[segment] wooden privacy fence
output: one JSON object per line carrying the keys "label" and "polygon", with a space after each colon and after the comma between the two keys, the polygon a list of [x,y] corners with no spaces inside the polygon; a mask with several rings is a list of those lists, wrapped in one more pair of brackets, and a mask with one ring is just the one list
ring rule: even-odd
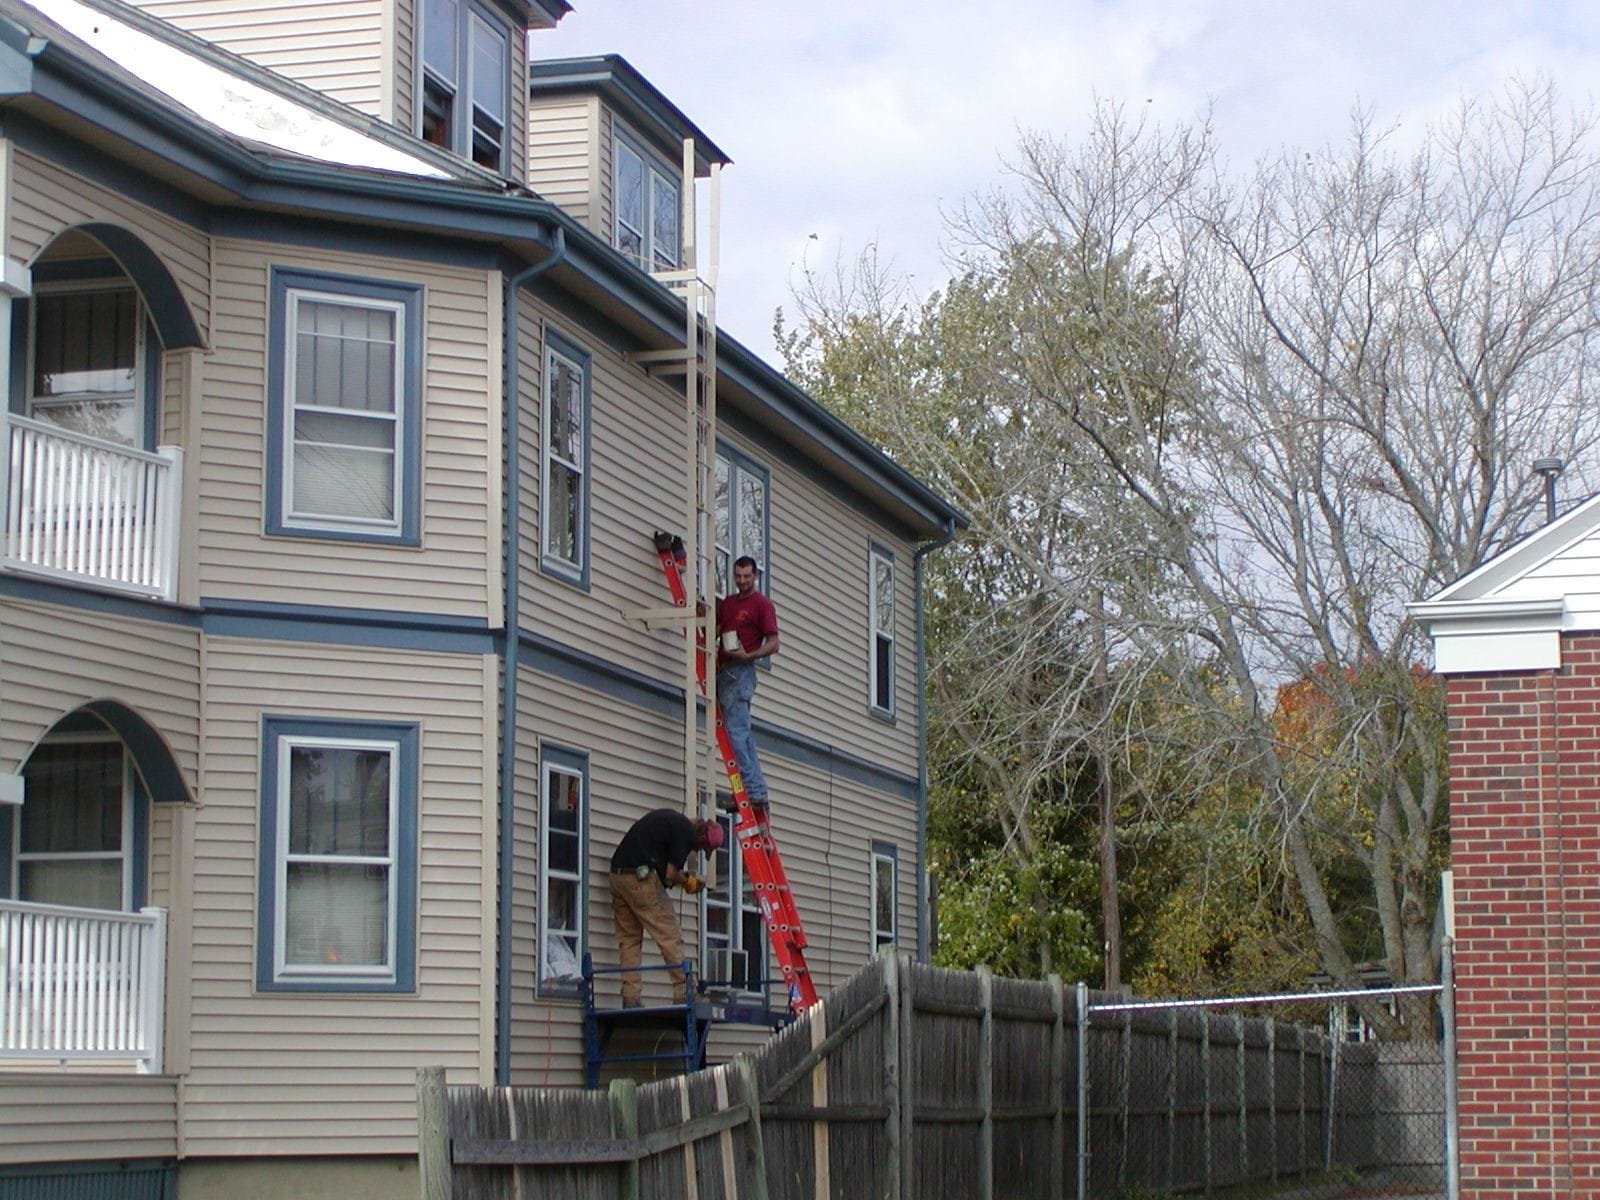
{"label": "wooden privacy fence", "polygon": [[1061,984],[1015,981],[933,968],[886,954],[749,1056],[692,1074],[641,1084],[618,1078],[608,1090],[445,1087],[441,1067],[419,1071],[419,1141],[424,1200],[516,1198],[707,1200],[922,1200],[1114,1196],[1131,1188],[1173,1191],[1313,1175],[1331,1165],[1329,1043],[1320,1031],[1216,1014],[1095,1014],[1116,999]]}

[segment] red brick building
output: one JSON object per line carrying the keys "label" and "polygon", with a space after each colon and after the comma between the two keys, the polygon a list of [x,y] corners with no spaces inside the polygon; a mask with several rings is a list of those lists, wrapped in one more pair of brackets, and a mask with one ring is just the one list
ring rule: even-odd
{"label": "red brick building", "polygon": [[1447,679],[1457,1010],[1462,1196],[1474,1200],[1600,1196],[1600,503],[1599,497],[1549,525],[1412,610],[1433,635],[1436,670]]}

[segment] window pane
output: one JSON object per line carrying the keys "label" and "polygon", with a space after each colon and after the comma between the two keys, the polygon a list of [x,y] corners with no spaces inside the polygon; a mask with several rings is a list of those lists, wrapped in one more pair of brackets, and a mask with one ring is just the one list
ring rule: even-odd
{"label": "window pane", "polygon": [[643,236],[646,229],[645,216],[645,169],[641,157],[625,144],[619,143],[616,156],[615,205],[616,212],[618,248],[638,260],[643,252]]}
{"label": "window pane", "polygon": [[43,744],[34,751],[23,771],[27,801],[21,808],[20,850],[22,854],[120,852],[122,847],[124,783],[123,748],[119,742]]}
{"label": "window pane", "polygon": [[583,372],[567,360],[551,354],[548,371],[550,406],[548,449],[575,468],[582,464],[583,432]]}
{"label": "window pane", "polygon": [[35,419],[47,422],[62,429],[120,445],[137,445],[141,439],[138,404],[132,399],[118,400],[85,400],[54,402],[34,401],[30,415]]}
{"label": "window pane", "polygon": [[546,924],[548,929],[564,932],[573,932],[579,929],[579,904],[580,888],[578,882],[552,878],[547,881],[546,898]]}
{"label": "window pane", "polygon": [[873,555],[875,618],[877,630],[885,636],[892,637],[894,628],[893,568],[891,560],[879,555]]}
{"label": "window pane", "polygon": [[892,703],[893,645],[889,639],[879,636],[875,638],[875,689],[874,702],[881,708],[890,708]]}
{"label": "window pane", "polygon": [[118,911],[123,907],[122,880],[122,864],[120,859],[103,860],[25,860],[19,864],[19,898],[27,902]]}
{"label": "window pane", "polygon": [[290,965],[354,965],[381,966],[388,962],[387,912],[388,868],[384,866],[296,862],[287,864],[285,924],[285,960]]}
{"label": "window pane", "polygon": [[290,752],[288,853],[293,854],[387,857],[390,853],[390,752],[385,750],[295,746]]}
{"label": "window pane", "polygon": [[719,456],[715,460],[715,495],[716,543],[720,546],[732,546],[732,519],[730,499],[730,480],[731,468],[727,460]]}
{"label": "window pane", "polygon": [[294,419],[294,435],[297,442],[335,446],[394,450],[396,423],[388,417],[371,417],[311,411],[298,411]]}
{"label": "window pane", "polygon": [[577,563],[580,524],[581,480],[576,472],[552,463],[550,468],[549,507],[546,552],[570,563]]}
{"label": "window pane", "polygon": [[457,38],[459,11],[456,0],[425,0],[423,23],[423,61],[427,67],[448,81],[456,80]]}
{"label": "window pane", "polygon": [[36,298],[33,395],[43,397],[71,395],[121,395],[132,398],[135,388],[138,307],[136,295],[130,288],[99,291],[44,293]]}
{"label": "window pane", "polygon": [[395,358],[397,314],[392,310],[301,299],[297,307],[295,403],[367,411],[395,412],[396,403]]}
{"label": "window pane", "polygon": [[652,172],[652,248],[657,268],[670,269],[678,266],[680,259],[679,233],[681,204],[678,184],[659,172]]}
{"label": "window pane", "polygon": [[394,482],[395,456],[392,451],[374,451],[296,443],[294,447],[294,480],[292,504],[294,514],[341,517],[377,521],[392,521],[395,516]]}
{"label": "window pane", "polygon": [[875,893],[876,908],[874,916],[876,932],[892,941],[894,933],[894,909],[895,865],[891,859],[880,857],[875,860],[875,874],[876,878]]}
{"label": "window pane", "polygon": [[763,572],[762,586],[765,586],[766,550],[766,492],[764,480],[750,472],[740,471],[738,475],[739,493],[738,542],[739,554],[753,557]]}
{"label": "window pane", "polygon": [[502,35],[474,14],[471,23],[472,55],[471,72],[471,93],[474,106],[493,119],[497,125],[503,125],[505,113],[506,81],[508,70],[508,46]]}

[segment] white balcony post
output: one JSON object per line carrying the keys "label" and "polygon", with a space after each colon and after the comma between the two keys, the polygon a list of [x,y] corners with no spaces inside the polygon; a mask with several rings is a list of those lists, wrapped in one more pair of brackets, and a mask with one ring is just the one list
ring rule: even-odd
{"label": "white balcony post", "polygon": [[140,1073],[158,1075],[163,1071],[164,1045],[167,911],[159,907],[144,907],[140,914],[152,918],[152,924],[144,930],[143,949],[140,973],[140,989],[143,994],[143,1031],[142,1044],[144,1052],[138,1068]]}
{"label": "white balcony post", "polygon": [[156,544],[161,582],[161,597],[170,602],[177,599],[179,530],[183,503],[183,450],[180,446],[164,444],[157,447],[157,453],[170,462],[169,475],[159,494],[158,527]]}

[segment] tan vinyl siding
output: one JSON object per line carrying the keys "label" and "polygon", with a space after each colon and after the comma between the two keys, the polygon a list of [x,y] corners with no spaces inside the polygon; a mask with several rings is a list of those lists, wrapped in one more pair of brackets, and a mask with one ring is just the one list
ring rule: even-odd
{"label": "tan vinyl siding", "polygon": [[199,732],[199,632],[181,625],[137,621],[100,613],[6,599],[0,607],[0,772],[16,772],[36,741],[63,716],[94,700],[113,699],[140,714],[166,740],[190,790],[195,791]]}
{"label": "tan vinyl siding", "polygon": [[418,0],[393,0],[393,17],[395,32],[395,54],[393,64],[394,94],[394,109],[387,117],[394,124],[407,132],[417,132],[419,118],[416,83],[418,64],[417,18]]}
{"label": "tan vinyl siding", "polygon": [[[756,717],[805,734],[857,756],[908,775],[916,770],[916,694],[911,546],[877,526],[793,466],[726,432],[723,439],[770,472],[770,595],[778,611],[783,648],[760,675],[754,709]],[[894,551],[896,595],[896,719],[892,725],[870,714],[868,552],[873,540]]]}
{"label": "tan vinyl siding", "polygon": [[[493,982],[484,975],[480,947],[494,916],[485,910],[482,845],[493,833],[495,755],[483,741],[484,711],[494,706],[493,677],[479,657],[212,638],[207,643],[207,803],[196,826],[191,1072],[185,1095],[186,1147],[189,1155],[408,1153],[415,1149],[415,1065],[426,1061],[446,1064],[454,1081],[480,1080],[487,1050],[480,1037],[481,1005],[493,1003]],[[262,719],[264,715],[419,723],[419,910],[416,995],[325,994],[255,991],[257,864]]]}
{"label": "tan vinyl siding", "polygon": [[527,144],[521,132],[528,128],[529,110],[527,31],[520,27],[513,27],[511,34],[512,48],[512,61],[509,79],[510,91],[510,108],[503,137],[507,152],[507,160],[503,173],[509,179],[519,182],[524,180],[527,169]]}
{"label": "tan vinyl siding", "polygon": [[533,101],[529,107],[528,185],[542,197],[558,205],[604,238],[607,232],[600,226],[595,194],[599,166],[593,160],[599,101],[590,96]]}
{"label": "tan vinyl siding", "polygon": [[130,230],[142,238],[159,257],[175,279],[204,339],[210,336],[210,252],[207,238],[196,230],[21,149],[14,149],[8,254],[29,264],[60,232],[85,223],[104,222]]}
{"label": "tan vinyl siding", "polygon": [[[581,1015],[574,1001],[535,999],[538,859],[539,747],[542,741],[589,754],[588,945],[598,967],[616,965],[616,942],[609,902],[608,877],[610,854],[631,822],[653,808],[681,804],[681,726],[678,719],[627,705],[600,693],[524,668],[520,674],[513,933],[512,1071],[514,1083],[578,1084],[583,1071]],[[899,929],[902,946],[915,946],[916,809],[912,802],[768,752],[762,762],[776,798],[772,825],[811,944],[805,956],[822,993],[849,977],[872,954],[870,916],[870,859],[873,840],[895,844],[899,855]],[[698,953],[699,905],[673,893],[689,954]],[[718,1029],[712,1057],[726,1056],[751,1045],[762,1035],[748,1030]],[[647,997],[665,998],[665,981],[659,972],[645,974]],[[615,980],[600,981],[601,1004],[615,1003]],[[660,962],[659,953],[647,937],[643,961]]]}
{"label": "tan vinyl siding", "polygon": [[165,1158],[177,1154],[177,1081],[171,1077],[84,1075],[26,1075],[0,1074],[0,1164]]}
{"label": "tan vinyl siding", "polygon": [[615,119],[610,107],[602,104],[599,108],[597,159],[598,192],[596,209],[591,227],[609,245],[615,245],[614,213],[614,169]]}
{"label": "tan vinyl siding", "polygon": [[[668,631],[651,631],[622,614],[641,607],[657,607],[670,602],[651,540],[656,529],[680,530],[683,526],[683,396],[654,381],[606,346],[588,340],[579,327],[544,312],[524,297],[520,306],[519,373],[521,396],[519,449],[521,490],[521,626],[613,663],[676,682],[680,640]],[[587,591],[541,570],[539,508],[542,501],[542,334],[537,321],[542,314],[551,328],[590,352],[590,585]]]}
{"label": "tan vinyl siding", "polygon": [[[575,1000],[535,998],[540,781],[538,755],[542,741],[589,755],[588,948],[599,966],[615,966],[617,955],[608,884],[610,854],[633,821],[654,808],[682,806],[681,722],[624,704],[597,692],[524,668],[519,675],[512,995],[512,1067],[514,1083],[581,1083],[583,1070],[581,1009]],[[693,954],[698,906],[674,892],[689,953]],[[645,973],[646,995],[665,1002],[667,995],[663,973]],[[600,985],[601,1004],[615,1006],[617,984],[614,976]],[[646,937],[645,962],[659,961],[659,953]]]}
{"label": "tan vinyl siding", "polygon": [[376,117],[382,117],[384,34],[383,0],[279,0],[252,3],[247,0],[131,0],[137,6],[219,46]]}
{"label": "tan vinyl siding", "polygon": [[[376,608],[483,617],[498,600],[493,478],[499,467],[500,299],[497,277],[487,272],[375,259],[326,251],[313,254],[248,243],[218,243],[218,296],[225,309],[217,353],[208,361],[202,456],[186,468],[200,471],[200,592],[206,597]],[[273,265],[424,287],[422,547],[418,548],[297,536],[265,537],[266,437],[269,285]]]}

